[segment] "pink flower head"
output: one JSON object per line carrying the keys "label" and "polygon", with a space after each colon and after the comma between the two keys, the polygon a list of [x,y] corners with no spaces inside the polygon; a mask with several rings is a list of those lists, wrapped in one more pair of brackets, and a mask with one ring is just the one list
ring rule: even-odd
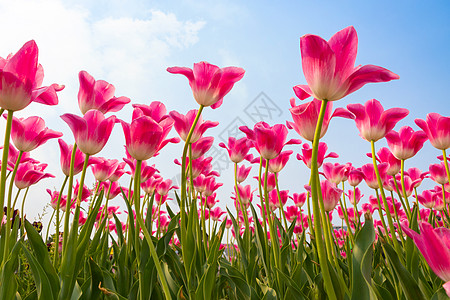
{"label": "pink flower head", "polygon": [[216,183],[215,178],[214,176],[208,176],[206,177],[205,178],[205,189],[203,192],[203,196],[208,197],[212,195],[217,189],[223,185],[222,183]]}
{"label": "pink flower head", "polygon": [[297,206],[287,206],[286,209],[285,213],[287,221],[291,223],[296,219],[299,214],[299,210]]}
{"label": "pink flower head", "polygon": [[[275,174],[271,173],[268,173],[267,180],[267,190],[268,192],[272,191],[275,187]],[[262,174],[261,179],[261,185],[264,189],[265,179],[265,174]],[[254,177],[254,178],[258,180],[258,177]]]}
{"label": "pink flower head", "polygon": [[233,137],[229,137],[228,142],[228,148],[223,142],[219,144],[220,147],[225,148],[228,152],[231,161],[235,163],[239,163],[243,161],[252,146],[252,142],[246,137],[237,140]]}
{"label": "pink flower head", "polygon": [[[343,190],[336,188],[335,184],[327,180],[322,180],[320,184],[321,186],[321,190],[323,198],[324,208],[326,212],[330,212],[333,211],[336,206],[339,202],[339,200],[343,192]],[[311,190],[310,186],[305,186],[309,192]]]}
{"label": "pink flower head", "polygon": [[272,211],[276,209],[277,208],[281,208],[280,199],[284,207],[285,203],[286,204],[289,197],[288,194],[289,191],[287,190],[283,190],[279,191],[280,197],[278,197],[277,189],[276,191],[275,189],[270,192],[269,193],[269,202]]}
{"label": "pink flower head", "polygon": [[334,164],[330,163],[324,163],[323,166],[323,171],[327,180],[331,181],[332,182],[336,185],[337,185],[347,180],[347,177],[351,167],[351,163],[348,163],[344,165],[337,163]]}
{"label": "pink flower head", "polygon": [[[237,186],[238,187],[239,197],[244,207],[245,208],[249,207],[249,204],[252,200],[253,194],[254,190],[253,192],[250,185],[243,186],[239,184]],[[236,187],[234,189],[235,195],[236,193]]]}
{"label": "pink flower head", "polygon": [[159,176],[153,176],[149,177],[145,182],[144,180],[141,184],[141,187],[144,191],[146,193],[150,195],[151,195],[155,192],[156,188],[163,179],[163,178],[158,175]]}
{"label": "pink flower head", "polygon": [[[394,176],[400,171],[401,167],[401,161],[395,157],[389,149],[385,147],[382,147],[377,153],[376,159],[377,161],[382,163],[386,163],[389,165],[387,170],[387,174],[391,176]],[[367,153],[368,157],[372,158],[372,153]]]}
{"label": "pink flower head", "polygon": [[305,192],[301,193],[293,193],[293,194],[292,198],[296,206],[300,208],[303,206],[307,199],[307,193]]}
{"label": "pink flower head", "polygon": [[377,141],[385,136],[390,131],[393,129],[397,122],[406,117],[409,113],[408,109],[400,108],[392,108],[385,111],[383,107],[379,101],[375,99],[371,99],[366,102],[365,105],[359,104],[351,104],[347,105],[347,109],[355,115],[355,122],[362,138],[368,141]]}
{"label": "pink flower head", "polygon": [[172,180],[170,179],[165,180],[160,182],[159,183],[156,188],[156,192],[161,195],[167,195],[170,190],[173,189],[178,189],[179,187],[172,184]]}
{"label": "pink flower head", "polygon": [[[404,176],[405,190],[407,197],[411,196],[414,187],[412,179],[408,176],[410,175],[405,174]],[[395,184],[394,180],[396,180],[397,186],[398,186],[400,190],[402,187],[401,179],[401,175],[400,174],[396,174],[398,175],[394,177],[396,178],[392,178],[388,179],[388,183],[392,190],[395,190]]]}
{"label": "pink flower head", "polygon": [[104,80],[96,80],[89,74],[85,71],[79,71],[79,78],[80,86],[78,94],[78,102],[80,110],[84,116],[88,110],[93,109],[98,110],[105,114],[109,112],[116,112],[122,109],[126,104],[130,102],[130,99],[126,97],[114,97],[115,87]]}
{"label": "pink flower head", "polygon": [[[175,111],[171,111],[169,114],[170,118],[174,121],[174,127],[177,132],[182,140],[186,141],[189,132],[192,126],[198,111],[196,110],[190,110],[185,116]],[[189,143],[194,143],[199,140],[207,129],[215,127],[220,123],[209,121],[204,121],[201,116],[200,116],[192,135]]]}
{"label": "pink flower head", "polygon": [[35,184],[41,180],[45,178],[54,178],[54,175],[47,173],[43,173],[48,164],[35,164],[31,162],[26,162],[19,165],[17,171],[14,181],[15,184],[18,189],[23,189]]}
{"label": "pink flower head", "polygon": [[41,117],[33,116],[25,119],[13,117],[11,133],[11,137],[17,149],[24,152],[29,152],[48,141],[50,139],[59,137],[63,136],[61,132],[54,131],[45,127],[45,122]]}
{"label": "pink flower head", "polygon": [[143,115],[132,120],[131,125],[123,121],[120,121],[122,126],[125,137],[127,152],[135,159],[141,161],[146,160],[156,155],[160,149],[162,149],[168,142],[175,143],[179,142],[179,138],[165,139],[166,136],[170,130],[171,125],[168,125],[168,130],[159,124],[150,117]]}
{"label": "pink flower head", "polygon": [[430,164],[429,169],[430,174],[430,178],[434,181],[439,184],[445,184],[449,182],[446,171],[444,163],[440,163],[438,164]]}
{"label": "pink flower head", "polygon": [[216,207],[210,210],[211,219],[214,221],[219,221],[220,217],[224,214],[226,214],[226,212],[222,210],[219,206]]}
{"label": "pink flower head", "polygon": [[38,47],[33,39],[23,45],[21,49],[14,55],[10,55],[5,59],[0,57],[0,107],[6,110],[15,111],[21,110],[28,106],[31,102],[36,102],[48,105],[54,105],[58,104],[58,98],[56,92],[60,91],[65,87],[57,84],[52,84],[51,86],[41,87],[44,75],[43,67],[38,62]]}
{"label": "pink flower head", "polygon": [[165,204],[164,203],[168,200],[172,200],[170,197],[169,199],[167,193],[166,195],[162,195],[158,193],[156,193],[155,196],[155,203],[159,205]]}
{"label": "pink flower head", "polygon": [[[340,156],[334,152],[330,152],[329,154],[325,155],[328,148],[327,144],[324,142],[320,142],[318,148],[318,167],[319,169],[322,165],[325,158],[337,158]],[[304,143],[306,144],[303,144],[302,155],[298,154],[297,155],[297,159],[303,161],[308,168],[311,168],[312,149],[309,144]]]}
{"label": "pink flower head", "polygon": [[372,65],[358,66],[354,66],[356,58],[358,40],[356,31],[352,25],[334,34],[328,42],[316,35],[304,35],[300,40],[300,47],[301,51],[303,72],[308,85],[298,85],[294,87],[295,94],[302,100],[310,96],[320,100],[324,100],[333,101],[338,100],[359,89],[367,83],[376,82],[385,82],[400,78],[397,74],[381,67]]}
{"label": "pink flower head", "polygon": [[210,150],[212,146],[214,141],[214,137],[202,137],[196,142],[191,144],[192,154],[191,159],[194,160],[200,157]]}
{"label": "pink flower head", "polygon": [[450,283],[450,229],[442,227],[434,229],[432,225],[426,222],[419,222],[420,234],[411,229],[406,226],[402,226],[403,231],[412,239],[434,273],[440,278],[445,281],[444,287],[448,295],[450,296],[450,292],[449,287]]}
{"label": "pink flower head", "polygon": [[405,174],[409,175],[409,176],[413,182],[413,187],[417,188],[418,187],[419,187],[423,180],[423,179],[428,178],[429,178],[429,172],[423,172],[417,168],[413,167],[404,172],[406,173]]}
{"label": "pink flower head", "polygon": [[253,144],[261,156],[265,159],[273,159],[279,155],[284,145],[289,144],[299,144],[302,142],[298,140],[290,140],[286,143],[287,133],[288,133],[286,127],[282,124],[277,124],[271,127],[267,123],[263,122],[259,122],[254,125],[254,130],[249,129],[247,126],[242,126],[238,128],[246,134],[247,138],[253,142]]}
{"label": "pink flower head", "polygon": [[[205,198],[202,198],[202,200],[208,209],[211,210],[219,201],[217,198],[216,200],[217,194],[215,193],[212,194],[208,196],[205,196]],[[206,201],[203,201],[204,200]]]}
{"label": "pink flower head", "polygon": [[[294,122],[287,121],[286,124],[289,129],[294,129],[297,133],[308,141],[313,142],[317,122],[319,115],[321,104],[321,100],[313,99],[311,102],[295,106],[295,98],[291,98],[290,101],[291,106],[290,111]],[[338,108],[332,113],[333,104],[329,103],[326,109],[321,130],[320,138],[322,138],[326,133],[330,122],[333,117],[342,117],[354,119],[354,115],[343,108]]]}
{"label": "pink flower head", "polygon": [[405,126],[400,128],[399,132],[393,131],[393,130],[386,134],[386,139],[389,147],[396,158],[401,160],[405,160],[414,156],[423,146],[424,142],[428,139],[426,134],[422,131],[414,131],[410,126]]}
{"label": "pink flower head", "polygon": [[436,200],[436,195],[435,197],[436,192],[433,190],[424,190],[422,193],[422,194],[417,195],[417,201],[425,207],[431,209],[435,206]]}
{"label": "pink flower head", "polygon": [[360,168],[351,167],[347,177],[348,177],[348,181],[351,186],[355,187],[360,184],[360,183],[364,178],[364,174]]}
{"label": "pink flower head", "polygon": [[[91,194],[91,190],[85,185],[83,185],[83,187],[81,190],[81,200],[82,202],[86,202],[90,196]],[[78,194],[80,190],[79,180],[76,180],[76,183],[73,188],[74,198],[75,199],[79,198],[78,197]]]}
{"label": "pink flower head", "polygon": [[94,176],[97,181],[103,182],[109,180],[109,179],[116,170],[119,164],[119,160],[113,159],[99,158],[102,160],[99,162],[91,165],[91,168]]}
{"label": "pink flower head", "polygon": [[270,160],[269,163],[269,171],[273,173],[278,173],[284,168],[288,161],[290,156],[293,152],[292,150],[287,150],[289,151],[283,151],[275,158]]}
{"label": "pink flower head", "polygon": [[[52,207],[52,208],[56,210],[57,206],[57,203],[59,196],[60,193],[57,191],[51,191],[50,189],[46,189],[51,198],[51,202],[50,203]],[[67,196],[66,195],[62,195],[60,200],[60,204],[59,208],[63,211],[65,211],[66,207],[67,200]],[[72,201],[72,206],[74,206],[70,208],[74,208],[76,202],[74,201]]]}
{"label": "pink flower head", "polygon": [[[362,166],[362,170],[364,174],[365,178],[365,181],[368,186],[373,189],[378,189],[379,187],[373,164],[367,164]],[[386,163],[380,163],[382,164],[378,164],[378,168],[382,182],[385,182],[387,178],[387,172],[388,164]]]}
{"label": "pink flower head", "polygon": [[187,77],[195,99],[197,103],[206,107],[210,106],[214,109],[219,107],[222,104],[223,98],[232,88],[237,81],[241,80],[245,72],[242,68],[232,67],[219,68],[218,66],[203,61],[199,63],[194,63],[193,69],[185,67],[171,67],[166,70],[173,74],[181,74]]}
{"label": "pink flower head", "polygon": [[[60,148],[61,155],[60,160],[61,168],[65,176],[70,176],[70,167],[73,145],[69,145],[62,140],[63,139],[58,139],[58,141]],[[75,156],[73,174],[76,175],[82,171],[85,158],[85,154],[81,150],[77,148]],[[102,159],[97,157],[89,157],[88,165],[90,165],[102,162]]]}
{"label": "pink flower head", "polygon": [[[165,106],[162,102],[156,101],[154,101],[149,104],[151,105],[138,104],[134,104],[132,105],[134,109],[133,112],[133,119],[138,117],[137,112],[140,111],[142,114],[150,117],[158,123],[160,123],[166,119],[170,117],[167,113],[167,110]],[[139,110],[136,110],[137,107]]]}
{"label": "pink flower head", "polygon": [[[362,206],[362,210],[364,214],[367,213],[372,214],[372,213],[374,209],[372,205],[370,204],[372,203],[363,203]],[[377,206],[378,208],[378,203]]]}
{"label": "pink flower head", "polygon": [[251,170],[251,166],[247,168],[246,169],[245,165],[241,165],[241,166],[237,168],[237,182],[239,183],[243,183],[241,182],[245,181],[249,174]]}
{"label": "pink flower head", "polygon": [[362,194],[360,189],[356,187],[355,190],[349,190],[347,194],[346,194],[348,197],[351,204],[355,204],[354,203],[358,204],[360,200],[361,200],[364,195],[365,194]]}
{"label": "pink flower head", "polygon": [[126,163],[124,162],[120,162],[117,166],[116,170],[113,172],[109,178],[109,181],[114,182],[118,181],[124,174],[130,174],[130,172],[125,170]]}
{"label": "pink flower head", "polygon": [[102,112],[95,110],[90,110],[82,117],[72,114],[65,114],[60,117],[68,124],[72,131],[77,145],[82,152],[89,155],[95,155],[103,149],[107,142],[114,126],[116,122],[116,117],[112,116],[105,118]]}
{"label": "pink flower head", "polygon": [[105,197],[109,200],[113,199],[117,196],[122,193],[122,189],[118,181],[113,181],[107,180],[109,181],[103,182],[102,181],[101,186],[103,186],[105,193],[106,196]]}
{"label": "pink flower head", "polygon": [[448,149],[450,146],[450,117],[444,117],[437,113],[429,113],[426,118],[426,121],[421,119],[415,119],[415,123],[425,132],[432,145],[436,148],[442,150]]}

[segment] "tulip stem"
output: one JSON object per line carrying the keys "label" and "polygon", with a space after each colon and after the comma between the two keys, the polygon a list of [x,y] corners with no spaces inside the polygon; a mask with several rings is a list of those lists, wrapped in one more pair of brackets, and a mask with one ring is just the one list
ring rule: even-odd
{"label": "tulip stem", "polygon": [[450,181],[450,171],[448,163],[448,160],[446,156],[446,151],[445,149],[441,151],[443,151],[443,158],[446,171],[447,175],[447,177]]}
{"label": "tulip stem", "polygon": [[62,250],[64,254],[65,252],[69,231],[69,226],[70,210],[72,199],[73,180],[74,174],[74,166],[77,147],[76,143],[74,143],[71,156],[71,160],[69,174],[69,179],[67,196],[66,207],[64,218],[63,242],[63,245]]}
{"label": "tulip stem", "polygon": [[[408,218],[409,222],[411,222],[411,209],[409,204],[408,197],[406,191],[404,176],[404,164],[405,160],[403,158],[401,161],[401,179],[402,191],[404,199],[404,203],[405,201],[407,211],[406,211]],[[392,199],[393,201],[395,200],[393,199]],[[395,177],[394,180],[395,182]]]}
{"label": "tulip stem", "polygon": [[315,237],[316,243],[320,266],[324,282],[325,290],[329,298],[333,300],[337,299],[328,267],[328,260],[322,234],[322,223],[325,227],[326,220],[321,220],[319,204],[319,195],[318,168],[318,164],[317,160],[318,156],[318,149],[321,131],[326,109],[328,102],[327,100],[322,100],[322,102],[316,127],[313,142],[311,162],[311,194],[313,209]]}
{"label": "tulip stem", "polygon": [[[55,237],[54,241],[55,245],[54,255],[53,264],[56,269],[57,265],[59,257],[59,232],[60,222],[59,213],[61,197],[69,177],[67,176],[66,176],[59,193],[57,201],[56,212],[56,228]],[[49,229],[51,224],[50,225],[51,219],[48,226]],[[47,238],[48,236],[48,229],[47,231]]]}
{"label": "tulip stem", "polygon": [[[7,120],[3,147],[3,151],[1,168],[0,179],[0,220],[3,220],[4,212],[3,207],[4,209],[5,194],[6,190],[6,179],[8,156],[9,152],[10,136],[11,132],[13,115],[13,111],[8,111]],[[3,263],[6,262],[6,257],[3,257]]]}

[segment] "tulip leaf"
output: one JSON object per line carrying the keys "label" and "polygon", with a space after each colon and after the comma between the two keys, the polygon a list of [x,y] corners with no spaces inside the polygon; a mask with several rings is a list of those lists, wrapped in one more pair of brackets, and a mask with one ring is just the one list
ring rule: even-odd
{"label": "tulip leaf", "polygon": [[[17,241],[9,255],[9,258],[3,266],[1,271],[0,284],[0,299],[13,299],[17,292],[18,286],[16,278],[14,274],[17,264],[17,259],[19,252],[19,244],[22,243]],[[3,229],[7,226],[2,226]]]}

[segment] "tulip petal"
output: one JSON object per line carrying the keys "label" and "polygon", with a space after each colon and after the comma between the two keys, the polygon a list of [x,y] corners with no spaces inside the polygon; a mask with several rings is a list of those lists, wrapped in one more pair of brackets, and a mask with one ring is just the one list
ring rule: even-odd
{"label": "tulip petal", "polygon": [[382,67],[373,65],[366,65],[356,70],[347,78],[346,83],[348,87],[347,94],[349,94],[359,89],[363,86],[368,83],[385,82],[401,78],[396,74]]}

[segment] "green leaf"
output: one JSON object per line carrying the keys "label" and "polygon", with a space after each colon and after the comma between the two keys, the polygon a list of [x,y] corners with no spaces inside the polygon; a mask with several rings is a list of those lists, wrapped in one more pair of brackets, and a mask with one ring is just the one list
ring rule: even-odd
{"label": "green leaf", "polygon": [[91,276],[90,276],[89,280],[86,281],[81,288],[82,290],[82,294],[79,300],[83,300],[98,299],[100,296],[101,292],[99,288],[100,283],[103,281],[103,273],[98,265],[94,262],[92,258],[89,258],[89,267]]}
{"label": "green leaf", "polygon": [[431,300],[448,300],[449,298],[446,293],[443,287],[441,287],[441,288],[437,290],[435,294],[432,296]]}
{"label": "green leaf", "polygon": [[[22,243],[17,241],[10,253],[9,258],[4,265],[1,271],[0,284],[0,299],[14,299],[17,292],[18,286],[16,278],[14,274],[16,267],[17,263],[17,259],[19,252],[19,244]],[[1,226],[4,228],[7,226]]]}

